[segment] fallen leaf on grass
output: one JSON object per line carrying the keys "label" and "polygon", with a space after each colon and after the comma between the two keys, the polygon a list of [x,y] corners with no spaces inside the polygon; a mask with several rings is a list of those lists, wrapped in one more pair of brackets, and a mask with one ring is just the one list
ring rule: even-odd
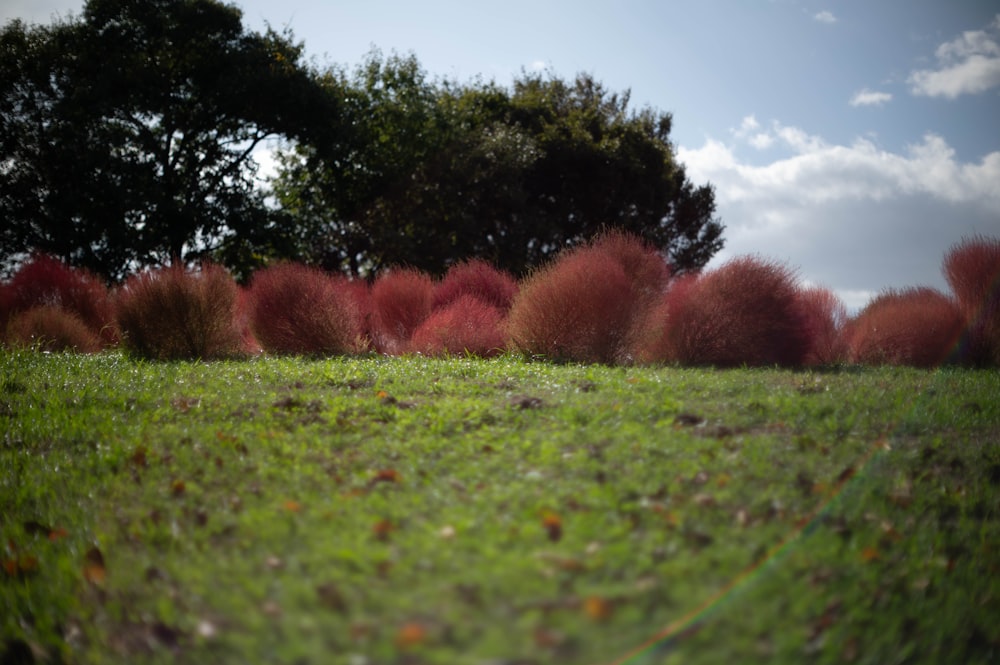
{"label": "fallen leaf on grass", "polygon": [[325,583],[316,587],[316,591],[318,599],[321,605],[327,609],[342,614],[347,613],[348,609],[347,603],[337,586],[332,583]]}
{"label": "fallen leaf on grass", "polygon": [[690,413],[680,413],[674,417],[674,424],[677,426],[697,427],[705,424],[707,421],[704,417]]}
{"label": "fallen leaf on grass", "polygon": [[397,483],[401,482],[402,478],[401,474],[394,469],[382,469],[377,471],[369,482],[369,486],[373,486],[379,483]]}
{"label": "fallen leaf on grass", "polygon": [[106,578],[107,573],[104,558],[102,553],[96,546],[91,548],[86,552],[84,562],[83,573],[84,579],[94,585],[102,585]]}
{"label": "fallen leaf on grass", "polygon": [[146,468],[148,465],[148,452],[145,446],[139,445],[134,451],[129,460],[135,466],[141,468]]}
{"label": "fallen leaf on grass", "polygon": [[26,576],[38,572],[39,568],[39,563],[37,558],[29,554],[22,554],[21,556],[14,558],[3,559],[2,566],[7,576],[11,577]]}
{"label": "fallen leaf on grass", "polygon": [[531,396],[516,396],[510,400],[510,405],[514,408],[522,410],[540,409],[544,404],[543,400],[539,398]]}
{"label": "fallen leaf on grass", "polygon": [[404,650],[411,649],[420,645],[426,640],[427,634],[426,630],[421,624],[414,622],[408,622],[401,627],[397,633],[395,643],[397,647]]}
{"label": "fallen leaf on grass", "polygon": [[557,542],[562,538],[562,522],[560,517],[556,514],[552,512],[544,512],[542,519],[542,523],[547,532],[550,541]]}
{"label": "fallen leaf on grass", "polygon": [[542,627],[537,627],[533,634],[535,644],[539,647],[549,649],[553,649],[558,647],[565,643],[567,638],[565,634],[560,631]]}
{"label": "fallen leaf on grass", "polygon": [[174,408],[182,413],[186,413],[191,410],[191,409],[200,405],[200,398],[177,397],[171,400],[171,404]]}
{"label": "fallen leaf on grass", "polygon": [[583,607],[584,613],[591,619],[595,621],[606,621],[612,616],[614,608],[611,602],[598,596],[589,596],[584,600]]}
{"label": "fallen leaf on grass", "polygon": [[390,521],[385,519],[379,521],[372,527],[373,533],[376,539],[382,541],[386,541],[395,529],[395,525]]}

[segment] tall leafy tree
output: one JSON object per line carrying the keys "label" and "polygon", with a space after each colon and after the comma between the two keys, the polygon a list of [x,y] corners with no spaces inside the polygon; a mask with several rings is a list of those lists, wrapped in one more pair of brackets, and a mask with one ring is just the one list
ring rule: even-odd
{"label": "tall leafy tree", "polygon": [[268,206],[255,178],[254,150],[264,139],[279,136],[335,149],[338,101],[302,59],[302,47],[285,34],[245,31],[240,9],[214,0],[88,0],[81,17],[43,26],[28,26],[15,20],[0,31],[0,208],[5,223],[0,238],[0,252],[7,258],[26,251],[44,251],[117,280],[136,266],[193,260],[210,254],[222,258],[238,271],[246,271],[261,255],[290,253],[296,246],[281,214]]}
{"label": "tall leafy tree", "polygon": [[524,74],[509,89],[479,81],[464,85],[429,80],[413,56],[384,58],[376,51],[351,75],[337,70],[330,80],[349,102],[355,144],[336,161],[316,159],[316,146],[304,146],[294,155],[287,155],[277,185],[278,198],[302,228],[312,229],[306,253],[328,268],[373,272],[398,262],[440,274],[458,259],[483,257],[512,272],[523,273],[561,249],[611,225],[643,236],[668,256],[678,271],[699,269],[722,247],[722,225],[715,217],[714,190],[708,185],[696,186],[689,181],[669,142],[671,116],[648,109],[630,110],[628,95],[609,94],[593,77],[582,75],[569,83],[552,76]]}

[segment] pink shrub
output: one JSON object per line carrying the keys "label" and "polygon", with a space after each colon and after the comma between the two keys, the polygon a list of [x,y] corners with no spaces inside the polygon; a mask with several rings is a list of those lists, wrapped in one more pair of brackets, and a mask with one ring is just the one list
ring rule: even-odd
{"label": "pink shrub", "polygon": [[87,271],[67,266],[58,259],[45,255],[37,254],[16,272],[10,282],[12,311],[24,311],[40,305],[57,306],[77,315],[94,333],[98,334],[105,345],[117,343],[118,333],[114,325],[114,308],[107,288],[101,280]]}
{"label": "pink shrub", "polygon": [[371,288],[371,298],[373,314],[372,341],[376,350],[383,353],[398,354],[405,350],[413,333],[431,313],[433,301],[434,284],[429,275],[414,269],[403,268],[391,270],[387,273],[380,275]]}
{"label": "pink shrub", "polygon": [[585,246],[564,253],[526,279],[512,305],[508,319],[508,334],[513,347],[525,353],[572,361],[611,363],[627,360],[635,304],[632,284],[620,262],[607,253]]}
{"label": "pink shrub", "polygon": [[7,332],[7,341],[10,346],[36,348],[41,351],[57,352],[62,351],[71,351],[83,353],[95,353],[101,350],[101,339],[74,313],[54,305],[39,305],[14,315],[9,324]]}
{"label": "pink shrub", "polygon": [[183,359],[209,359],[229,357],[240,354],[242,339],[235,320],[238,292],[238,287],[228,272],[220,266],[205,264],[198,271],[188,272],[180,265],[137,274],[128,279],[118,294],[117,305],[118,322],[127,348],[141,357],[164,360]]}
{"label": "pink shrub", "polygon": [[6,328],[15,311],[14,306],[14,292],[8,283],[0,283],[0,343],[4,342]]}
{"label": "pink shrub", "polygon": [[502,352],[505,346],[505,335],[501,310],[470,295],[462,295],[450,304],[433,312],[413,333],[409,347],[410,352],[436,356],[470,354],[483,357],[495,356]]}
{"label": "pink shrub", "polygon": [[517,282],[511,275],[494,267],[485,261],[478,259],[473,259],[456,264],[449,268],[442,281],[435,286],[432,308],[436,310],[447,306],[465,295],[473,296],[483,303],[497,308],[502,312],[507,312],[518,290]]}
{"label": "pink shrub", "polygon": [[301,264],[284,263],[258,271],[253,277],[249,286],[248,302],[250,330],[265,351],[282,354],[327,355],[351,353],[357,349],[361,333],[361,326],[358,309],[352,296],[345,287],[346,280],[332,277],[321,271]]}
{"label": "pink shrub", "polygon": [[852,362],[876,365],[908,365],[920,367],[933,367],[943,363],[954,349],[964,325],[964,319],[957,304],[947,296],[931,288],[919,287],[900,290],[887,290],[875,297],[848,325],[846,336],[849,357]]}
{"label": "pink shrub", "polygon": [[964,240],[951,248],[946,254],[943,264],[943,272],[956,298],[966,323],[966,330],[960,351],[962,362],[974,365],[1000,365],[1000,239],[977,236]]}
{"label": "pink shrub", "polygon": [[847,360],[847,350],[844,338],[844,328],[848,318],[846,307],[841,299],[828,289],[820,287],[801,289],[798,294],[799,307],[805,322],[805,328],[810,332],[811,344],[803,359],[803,364],[807,366],[830,365]]}
{"label": "pink shrub", "polygon": [[263,349],[253,332],[250,325],[251,308],[252,306],[249,289],[238,287],[234,319],[236,327],[240,334],[241,342],[241,349],[244,354],[252,356],[263,353]]}
{"label": "pink shrub", "polygon": [[680,325],[689,308],[689,302],[701,277],[699,273],[687,273],[673,279],[667,291],[662,297],[660,302],[652,312],[651,317],[654,332],[640,348],[639,359],[645,362],[680,362],[682,350],[696,344],[697,340],[692,338],[697,332],[694,326],[684,326]]}
{"label": "pink shrub", "polygon": [[616,229],[600,233],[590,241],[589,247],[610,257],[620,264],[630,282],[632,310],[627,343],[629,356],[639,356],[658,334],[659,328],[654,316],[671,280],[671,270],[669,264],[656,249],[638,236]]}
{"label": "pink shrub", "polygon": [[667,294],[659,315],[663,325],[660,339],[650,347],[649,360],[724,367],[773,365],[794,366],[803,363],[811,344],[809,323],[801,311],[793,272],[783,265],[752,256],[745,256],[731,260],[715,270],[679,281]]}

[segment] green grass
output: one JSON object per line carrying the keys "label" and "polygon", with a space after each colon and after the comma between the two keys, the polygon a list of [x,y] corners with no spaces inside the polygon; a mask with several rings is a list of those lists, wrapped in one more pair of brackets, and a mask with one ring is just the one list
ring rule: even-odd
{"label": "green grass", "polygon": [[883,663],[996,662],[1000,646],[1000,372],[848,368],[826,372],[607,367],[532,363],[517,359],[270,359],[209,363],[145,363],[115,353],[81,356],[0,351],[0,649],[57,662],[268,663],[687,663],[752,662]]}

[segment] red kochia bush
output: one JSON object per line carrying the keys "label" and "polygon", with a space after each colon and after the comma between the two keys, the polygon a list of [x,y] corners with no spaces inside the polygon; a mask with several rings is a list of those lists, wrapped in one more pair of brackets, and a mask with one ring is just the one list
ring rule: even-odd
{"label": "red kochia bush", "polygon": [[509,312],[508,329],[510,341],[514,348],[526,353],[558,359],[586,362],[614,363],[624,360],[629,350],[629,335],[633,320],[634,305],[632,284],[620,262],[607,253],[585,246],[564,253],[548,265],[536,271],[523,282]]}
{"label": "red kochia bush", "polygon": [[660,316],[663,326],[660,338],[649,348],[648,360],[723,367],[772,365],[795,366],[803,362],[811,344],[808,322],[801,311],[793,272],[785,266],[753,256],[734,258],[715,270],[678,281],[665,297]]}
{"label": "red kochia bush", "polygon": [[954,349],[965,323],[957,304],[947,296],[932,288],[917,287],[900,290],[886,290],[877,296],[848,324],[846,336],[850,361],[858,363],[880,365],[908,365],[920,367],[933,367],[943,363]]}
{"label": "red kochia bush", "polygon": [[225,269],[217,265],[205,264],[198,271],[188,272],[180,265],[137,274],[128,279],[118,294],[117,305],[118,322],[127,347],[137,355],[154,359],[213,359],[238,355],[241,349],[241,334],[235,320],[238,292],[236,283]]}
{"label": "red kochia bush", "polygon": [[372,341],[376,351],[392,354],[402,353],[406,348],[413,333],[432,311],[434,284],[430,276],[418,270],[406,268],[395,268],[382,275],[376,280],[371,289],[371,299],[373,314]]}
{"label": "red kochia bush", "polygon": [[469,354],[485,357],[495,356],[502,352],[505,346],[505,334],[503,328],[503,316],[500,309],[469,295],[462,295],[444,308],[435,311],[413,332],[408,351],[430,355]]}
{"label": "red kochia bush", "polygon": [[294,263],[284,263],[258,271],[249,285],[248,301],[250,328],[263,349],[270,352],[284,354],[325,355],[350,353],[357,350],[361,334],[361,324],[358,308],[342,277],[332,277],[317,269]]}
{"label": "red kochia bush", "polygon": [[101,340],[77,315],[67,310],[51,305],[41,305],[16,314],[12,317],[7,332],[7,341],[11,346],[36,347],[42,351],[73,351],[83,353],[97,353],[101,348]]}
{"label": "red kochia bush", "polygon": [[4,341],[7,325],[14,313],[14,292],[8,283],[0,283],[0,344]]}
{"label": "red kochia bush", "polygon": [[432,307],[436,310],[449,305],[464,295],[469,295],[504,312],[508,311],[518,288],[517,282],[510,274],[500,270],[480,259],[474,259],[455,264],[449,268],[442,281],[435,286]]}
{"label": "red kochia bush", "polygon": [[655,314],[671,280],[672,272],[668,263],[654,247],[636,235],[616,229],[601,232],[588,243],[593,250],[606,254],[621,265],[630,284],[632,310],[627,343],[629,357],[637,357],[658,333],[658,328]]}
{"label": "red kochia bush", "polygon": [[803,365],[810,366],[829,365],[847,360],[847,350],[843,333],[848,317],[846,307],[841,299],[830,290],[822,287],[803,288],[798,293],[799,306],[805,322],[805,328],[810,332],[811,344],[803,360]]}
{"label": "red kochia bush", "polygon": [[93,333],[98,334],[105,346],[118,342],[118,335],[114,325],[114,308],[107,288],[101,280],[86,270],[69,267],[57,259],[46,255],[38,254],[18,269],[12,278],[9,287],[11,291],[10,302],[11,311],[25,311],[34,307],[45,305],[59,307],[76,315]]}
{"label": "red kochia bush", "polygon": [[957,300],[966,323],[966,329],[960,352],[962,362],[974,365],[1000,365],[1000,239],[976,236],[966,239],[954,246],[946,253],[943,264],[943,272]]}

